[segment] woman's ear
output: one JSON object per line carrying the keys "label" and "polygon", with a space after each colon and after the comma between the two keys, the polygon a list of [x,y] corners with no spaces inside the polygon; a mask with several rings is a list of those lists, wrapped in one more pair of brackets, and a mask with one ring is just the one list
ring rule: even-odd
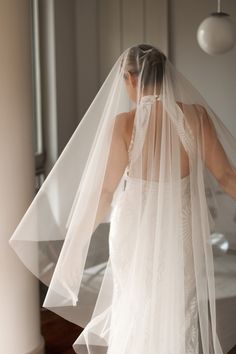
{"label": "woman's ear", "polygon": [[130,86],[134,88],[134,86],[135,88],[137,84],[137,80],[135,75],[130,73],[131,72],[127,72],[127,80]]}

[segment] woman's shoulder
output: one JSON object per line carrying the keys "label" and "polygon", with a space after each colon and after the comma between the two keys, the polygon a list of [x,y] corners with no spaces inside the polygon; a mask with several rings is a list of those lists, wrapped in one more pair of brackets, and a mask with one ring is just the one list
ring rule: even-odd
{"label": "woman's shoulder", "polygon": [[130,140],[132,133],[134,121],[135,113],[135,108],[134,110],[126,112],[123,112],[119,114],[116,116],[115,127],[116,133],[122,135],[122,136],[125,141],[127,146],[129,145]]}
{"label": "woman's shoulder", "polygon": [[134,121],[135,113],[135,108],[134,110],[126,112],[123,112],[117,115],[116,118],[116,122],[115,122],[117,129],[120,129],[127,132],[132,131]]}
{"label": "woman's shoulder", "polygon": [[200,115],[198,114],[203,115],[207,113],[207,112],[203,105],[195,103],[189,103],[189,104],[178,101],[176,101],[176,102],[182,111],[184,113],[189,114],[190,117],[192,115],[189,113],[194,113]]}
{"label": "woman's shoulder", "polygon": [[195,104],[188,104],[180,102],[177,102],[185,117],[185,121],[187,122],[193,133],[197,134],[201,128],[208,129],[211,127],[209,116],[206,109],[203,105],[194,103]]}

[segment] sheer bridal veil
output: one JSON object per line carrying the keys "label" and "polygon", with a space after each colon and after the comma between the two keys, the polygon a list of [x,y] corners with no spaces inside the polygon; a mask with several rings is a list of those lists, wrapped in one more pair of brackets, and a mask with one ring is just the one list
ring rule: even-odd
{"label": "sheer bridal veil", "polygon": [[[85,329],[74,344],[74,349],[80,353],[80,348],[87,348],[85,353],[97,353],[94,348],[100,347],[112,354],[164,353],[189,354],[190,341],[195,354],[200,343],[203,354],[223,354],[216,330],[215,289],[211,233],[219,232],[226,236],[235,229],[235,221],[226,219],[228,210],[236,209],[236,140],[200,94],[183,75],[176,70],[166,56],[156,48],[148,45],[140,45],[129,48],[119,57],[98,93],[11,237],[10,245],[28,269],[49,287],[43,306]],[[110,232],[108,238],[109,253],[105,262],[99,259],[99,250],[91,245],[97,226],[104,222],[110,222]],[[224,211],[219,207],[222,196],[226,199]],[[197,326],[192,325],[194,316]]]}

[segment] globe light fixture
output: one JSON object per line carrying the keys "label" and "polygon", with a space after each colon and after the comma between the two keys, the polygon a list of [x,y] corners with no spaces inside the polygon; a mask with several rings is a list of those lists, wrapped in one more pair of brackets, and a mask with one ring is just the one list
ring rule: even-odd
{"label": "globe light fixture", "polygon": [[234,47],[236,40],[236,30],[235,25],[228,14],[221,11],[221,2],[222,1],[218,0],[217,12],[212,13],[211,15],[202,21],[197,31],[197,38],[199,45],[204,52],[211,55],[216,55],[226,53]]}

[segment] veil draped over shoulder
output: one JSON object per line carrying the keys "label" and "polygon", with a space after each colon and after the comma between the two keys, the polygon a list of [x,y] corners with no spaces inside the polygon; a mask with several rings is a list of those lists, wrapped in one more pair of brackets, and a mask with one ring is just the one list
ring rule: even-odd
{"label": "veil draped over shoulder", "polygon": [[[10,245],[28,269],[49,288],[42,306],[85,328],[72,346],[77,353],[144,354],[182,354],[199,353],[200,347],[203,354],[223,354],[216,330],[215,287],[211,233],[222,232],[226,237],[235,227],[234,221],[226,220],[227,209],[220,209],[220,198],[226,197],[226,207],[236,209],[236,140],[200,94],[157,48],[146,45],[139,45],[128,49],[118,58],[106,80],[11,237]],[[97,226],[104,222],[110,222],[110,231],[107,239],[109,252],[106,262],[100,262],[98,249],[91,247]]]}

